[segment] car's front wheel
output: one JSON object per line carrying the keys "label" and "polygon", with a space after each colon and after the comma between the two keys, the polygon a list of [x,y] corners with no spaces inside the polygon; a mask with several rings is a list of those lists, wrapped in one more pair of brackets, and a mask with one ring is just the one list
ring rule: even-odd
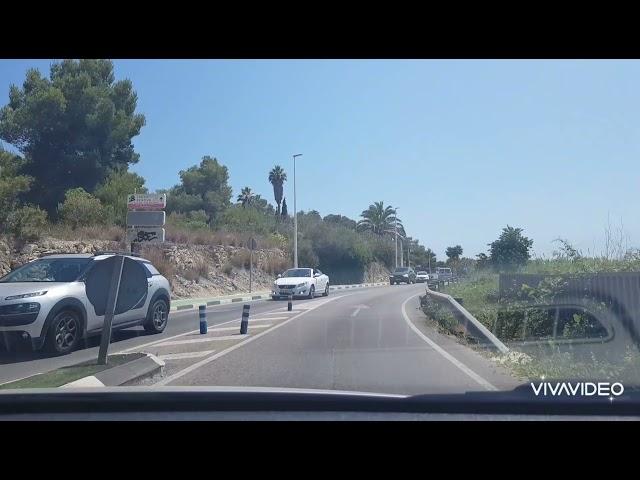
{"label": "car's front wheel", "polygon": [[166,300],[162,299],[158,299],[153,303],[148,312],[147,318],[144,324],[144,328],[147,332],[155,334],[163,332],[166,327],[168,320],[169,309]]}
{"label": "car's front wheel", "polygon": [[311,299],[315,298],[315,287],[312,285],[310,288],[308,298]]}
{"label": "car's front wheel", "polygon": [[56,314],[48,330],[45,342],[45,347],[48,352],[57,355],[62,355],[67,354],[74,350],[80,341],[82,334],[82,326],[79,314],[72,310],[64,310]]}

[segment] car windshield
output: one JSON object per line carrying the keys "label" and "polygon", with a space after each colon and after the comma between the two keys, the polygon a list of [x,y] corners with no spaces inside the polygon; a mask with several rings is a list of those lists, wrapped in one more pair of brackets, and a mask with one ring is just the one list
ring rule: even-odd
{"label": "car windshield", "polygon": [[283,277],[309,277],[313,276],[311,274],[312,270],[307,268],[301,268],[299,269],[291,269],[284,272]]}
{"label": "car windshield", "polygon": [[90,258],[45,258],[27,264],[17,269],[11,273],[0,279],[0,282],[6,283],[25,282],[71,282],[77,280],[80,275],[90,262]]}
{"label": "car windshield", "polygon": [[[529,399],[543,397],[548,380],[591,383],[623,386],[626,393],[640,388],[640,215],[635,211],[640,190],[640,60],[233,59],[0,59],[0,391],[43,386],[59,392],[66,383],[110,386],[119,371],[146,373],[115,383],[152,389],[209,387],[337,390],[398,395],[493,393],[523,388]],[[22,44],[5,34],[5,45]]]}

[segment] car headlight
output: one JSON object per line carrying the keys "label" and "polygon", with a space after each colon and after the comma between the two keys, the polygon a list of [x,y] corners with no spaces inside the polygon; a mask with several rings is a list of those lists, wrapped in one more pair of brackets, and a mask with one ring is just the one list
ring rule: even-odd
{"label": "car headlight", "polygon": [[298,288],[303,287],[307,285],[304,281],[303,283],[299,283],[296,287]]}
{"label": "car headlight", "polygon": [[0,307],[0,314],[5,315],[17,314],[30,313],[35,313],[40,311],[40,304],[35,302],[31,303],[24,303],[9,305],[5,305]]}
{"label": "car headlight", "polygon": [[44,295],[48,292],[46,291],[37,291],[39,292],[35,292],[24,294],[16,295],[5,297],[5,300],[12,300],[25,298],[36,297]]}

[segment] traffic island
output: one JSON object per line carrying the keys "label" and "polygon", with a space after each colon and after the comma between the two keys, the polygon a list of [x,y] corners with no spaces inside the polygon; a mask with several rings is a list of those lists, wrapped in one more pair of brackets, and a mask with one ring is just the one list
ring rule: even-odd
{"label": "traffic island", "polygon": [[119,386],[126,385],[132,382],[161,373],[165,363],[153,355],[142,353],[130,353],[130,354],[109,355],[107,365],[98,365],[96,359],[86,362],[61,368],[50,372],[35,375],[16,381],[0,385],[0,389],[45,388],[79,388],[86,387]]}

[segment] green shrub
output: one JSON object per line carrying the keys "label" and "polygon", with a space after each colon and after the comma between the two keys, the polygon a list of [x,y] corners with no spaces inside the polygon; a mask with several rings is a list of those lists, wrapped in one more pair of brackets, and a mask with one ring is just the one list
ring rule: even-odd
{"label": "green shrub", "polygon": [[233,266],[229,263],[225,263],[222,268],[222,270],[226,275],[230,275],[231,274],[233,270]]}
{"label": "green shrub", "polygon": [[8,220],[9,229],[18,239],[26,241],[34,241],[40,238],[48,227],[47,212],[35,206],[23,206],[10,213]]}
{"label": "green shrub", "polygon": [[87,192],[82,188],[69,189],[65,194],[65,201],[59,205],[58,209],[62,222],[74,229],[81,227],[97,225],[108,223],[112,218],[109,209],[104,208],[99,199]]}
{"label": "green shrub", "polygon": [[238,268],[250,268],[250,251],[246,250],[240,250],[231,257],[230,261],[231,265],[232,265]]}

